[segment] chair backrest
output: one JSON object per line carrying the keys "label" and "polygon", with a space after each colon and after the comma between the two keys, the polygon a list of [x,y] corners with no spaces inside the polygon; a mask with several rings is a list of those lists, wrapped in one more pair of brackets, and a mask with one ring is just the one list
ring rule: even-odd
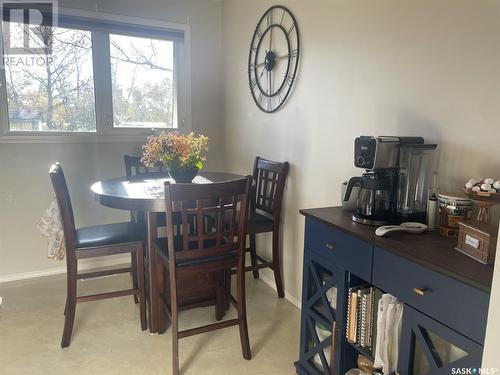
{"label": "chair backrest", "polygon": [[245,248],[245,231],[248,209],[248,199],[251,186],[251,175],[238,180],[227,182],[208,184],[175,184],[165,183],[167,236],[169,259],[182,260],[192,260],[231,252],[235,252],[239,260]]}
{"label": "chair backrest", "polygon": [[124,155],[125,168],[126,172],[126,176],[132,176],[149,173],[162,172],[166,172],[167,170],[165,166],[146,167],[141,161],[141,157],[137,156]]}
{"label": "chair backrest", "polygon": [[58,163],[54,163],[50,168],[49,173],[61,217],[66,250],[67,259],[70,260],[74,257],[75,231],[75,224],[73,210],[71,201],[65,177],[62,166]]}
{"label": "chair backrest", "polygon": [[254,165],[253,176],[253,184],[250,208],[252,212],[259,210],[267,214],[272,215],[274,220],[278,221],[280,217],[285,184],[289,168],[289,162],[280,163],[256,157]]}

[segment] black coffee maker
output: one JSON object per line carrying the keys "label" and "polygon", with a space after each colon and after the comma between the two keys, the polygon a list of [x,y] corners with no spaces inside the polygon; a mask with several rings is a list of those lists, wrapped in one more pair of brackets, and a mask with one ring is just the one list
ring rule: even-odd
{"label": "black coffee maker", "polygon": [[424,139],[420,137],[379,137],[363,136],[355,139],[354,165],[357,167],[367,170],[361,177],[352,177],[349,181],[344,198],[344,200],[348,201],[354,186],[360,186],[357,202],[357,208],[352,217],[353,221],[360,223],[377,226],[400,222],[397,211],[397,201],[399,181],[399,167],[400,152],[402,145],[423,145]]}

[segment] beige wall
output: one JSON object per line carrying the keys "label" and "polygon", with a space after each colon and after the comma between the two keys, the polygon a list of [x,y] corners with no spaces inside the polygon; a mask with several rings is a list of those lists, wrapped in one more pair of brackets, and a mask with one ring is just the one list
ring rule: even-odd
{"label": "beige wall", "polygon": [[[249,44],[257,21],[263,12],[275,2],[264,0],[228,0],[223,7],[225,72],[225,138],[227,143],[226,166],[230,171],[249,172],[255,155],[277,160],[287,160],[292,164],[285,199],[283,251],[285,286],[289,296],[300,299],[301,289],[303,235],[303,219],[298,213],[299,208],[339,205],[340,201],[340,183],[350,176],[361,174],[353,165],[353,139],[360,135],[421,135],[441,145],[440,177],[443,190],[456,189],[470,176],[500,175],[499,131],[500,109],[500,2],[487,0],[379,0],[285,0],[280,2],[295,13],[300,27],[303,48],[301,66],[294,92],[284,109],[273,115],[264,114],[257,109],[249,92],[246,74]],[[262,249],[270,248],[269,237],[257,245]]]}
{"label": "beige wall", "polygon": [[[500,358],[498,354],[500,345],[500,271],[500,256],[497,256],[495,266],[497,272],[494,273],[493,287],[491,295],[489,311],[489,317],[487,327],[487,331],[485,343],[485,350],[483,356],[483,367],[490,368],[498,368],[500,371]],[[497,250],[497,254],[500,254],[500,242],[498,242]]]}
{"label": "beige wall", "polygon": [[[94,200],[89,190],[91,183],[101,178],[124,175],[123,153],[138,153],[139,144],[122,143],[100,144],[5,144],[0,142],[0,279],[16,274],[45,271],[65,266],[65,264],[46,259],[46,240],[35,229],[36,222],[51,200],[52,194],[47,172],[51,162],[58,160],[63,164],[74,203],[77,225],[88,225],[128,218],[126,213],[100,207]],[[208,168],[218,169],[222,155],[222,141],[219,135],[222,117],[221,50],[221,3],[202,0],[85,1],[77,0],[60,0],[59,4],[65,7],[85,9],[172,22],[187,23],[191,24],[192,52],[192,116],[193,128],[210,136],[212,140]]]}

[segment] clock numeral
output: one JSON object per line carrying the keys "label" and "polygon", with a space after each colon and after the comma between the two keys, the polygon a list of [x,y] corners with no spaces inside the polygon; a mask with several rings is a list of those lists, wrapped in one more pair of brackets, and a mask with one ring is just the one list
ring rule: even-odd
{"label": "clock numeral", "polygon": [[254,63],[250,63],[248,68],[249,72],[254,71],[256,67],[256,64]]}
{"label": "clock numeral", "polygon": [[272,97],[268,97],[268,110],[271,111],[273,107],[273,106],[272,99],[273,101]]}
{"label": "clock numeral", "polygon": [[283,8],[283,12],[281,18],[280,25],[283,25],[284,20],[286,13],[286,12]]}
{"label": "clock numeral", "polygon": [[267,25],[270,26],[272,25],[273,21],[273,13],[272,13],[273,11],[272,10],[268,12],[266,16],[267,21]]}
{"label": "clock numeral", "polygon": [[254,78],[250,81],[250,88],[253,89],[257,86],[257,80],[258,79]]}
{"label": "clock numeral", "polygon": [[293,31],[294,31],[296,26],[295,27],[295,23],[293,23],[290,28],[289,28],[287,32],[289,36]]}
{"label": "clock numeral", "polygon": [[283,95],[282,97],[281,92],[278,92],[277,94],[278,102],[281,103],[283,102]]}
{"label": "clock numeral", "polygon": [[296,58],[298,55],[298,49],[294,49],[296,50],[292,50],[289,55],[289,58]]}
{"label": "clock numeral", "polygon": [[263,33],[260,28],[259,26],[256,31],[256,34],[259,38],[260,40],[263,36]]}
{"label": "clock numeral", "polygon": [[287,74],[286,76],[285,74],[285,79],[286,83],[290,86],[292,86],[294,81],[294,76],[291,74]]}
{"label": "clock numeral", "polygon": [[263,97],[264,97],[262,92],[259,92],[259,94],[258,99],[257,99],[259,103],[263,103],[262,102]]}

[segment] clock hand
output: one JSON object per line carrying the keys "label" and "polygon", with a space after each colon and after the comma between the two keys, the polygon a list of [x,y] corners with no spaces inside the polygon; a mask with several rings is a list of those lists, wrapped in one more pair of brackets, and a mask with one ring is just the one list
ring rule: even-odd
{"label": "clock hand", "polygon": [[258,80],[260,81],[263,75],[266,71],[266,69],[264,69],[260,75]]}
{"label": "clock hand", "polygon": [[277,56],[275,57],[275,61],[286,59],[287,59],[291,56],[287,55],[283,55],[285,56]]}

